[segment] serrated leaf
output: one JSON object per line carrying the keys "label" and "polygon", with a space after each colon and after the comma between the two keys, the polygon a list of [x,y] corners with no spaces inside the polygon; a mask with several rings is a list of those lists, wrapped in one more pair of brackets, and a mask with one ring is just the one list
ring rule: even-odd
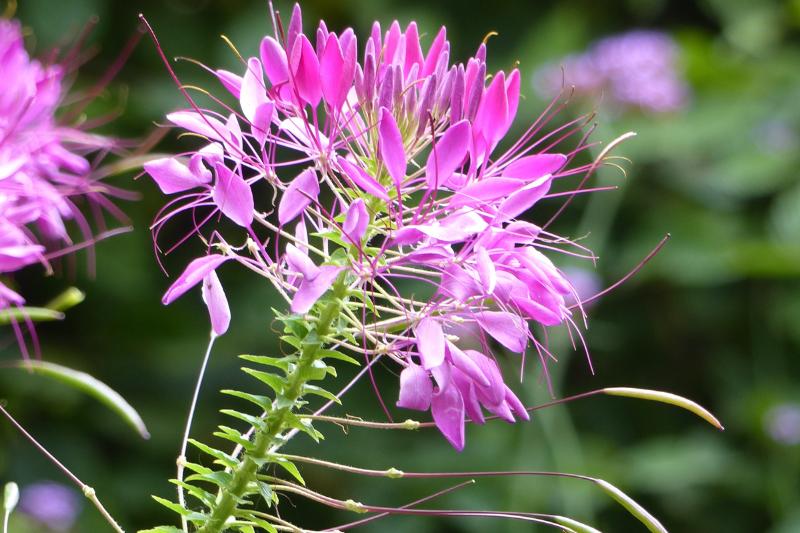
{"label": "serrated leaf", "polygon": [[142,438],[149,439],[150,435],[142,419],[136,410],[118,393],[104,383],[84,372],[53,363],[36,360],[27,360],[14,363],[17,368],[31,371],[36,374],[51,378],[77,389],[95,398],[116,413],[129,425],[137,431]]}
{"label": "serrated leaf", "polygon": [[271,388],[278,395],[282,394],[284,387],[284,380],[274,374],[269,373],[245,367],[242,367],[242,371],[257,379]]}
{"label": "serrated leaf", "polygon": [[301,484],[305,486],[305,482],[299,471],[294,463],[289,460],[282,457],[275,456],[270,458],[270,462],[272,462],[280,466],[285,470]]}
{"label": "serrated leaf", "polygon": [[174,502],[154,495],[151,495],[153,499],[162,505],[175,512],[185,517],[189,520],[196,521],[204,521],[208,519],[205,515],[189,510]]}
{"label": "serrated leaf", "polygon": [[360,362],[352,357],[338,351],[326,349],[320,349],[317,353],[317,357],[322,358],[330,358],[343,361],[349,363],[360,366]]}
{"label": "serrated leaf", "polygon": [[334,402],[338,404],[342,404],[340,400],[337,396],[330,392],[320,387],[312,385],[306,384],[302,387],[303,394],[310,394],[318,396]]}
{"label": "serrated leaf", "polygon": [[221,391],[222,394],[239,398],[250,402],[260,407],[266,411],[270,411],[272,406],[272,402],[270,398],[262,395],[256,395],[234,390],[226,389]]}
{"label": "serrated leaf", "polygon": [[193,439],[187,441],[200,450],[218,460],[221,464],[227,468],[234,468],[238,462],[231,456],[226,453],[211,447]]}

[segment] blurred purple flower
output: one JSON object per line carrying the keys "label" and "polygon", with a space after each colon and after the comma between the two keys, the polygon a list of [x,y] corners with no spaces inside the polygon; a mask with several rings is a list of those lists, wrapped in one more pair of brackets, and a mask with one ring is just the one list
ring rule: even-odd
{"label": "blurred purple flower", "polygon": [[76,520],[81,508],[79,495],[73,490],[59,483],[48,481],[43,481],[28,485],[21,490],[19,510],[52,530],[61,532],[70,530]]}
{"label": "blurred purple flower", "polygon": [[574,290],[574,294],[568,295],[566,299],[570,304],[574,304],[585,301],[595,295],[602,290],[601,280],[596,272],[588,269],[576,267],[567,267],[563,269],[564,275]]}
{"label": "blurred purple flower", "polygon": [[792,446],[800,444],[800,404],[794,403],[784,403],[773,407],[765,414],[765,427],[767,432],[773,440],[780,444]]}
{"label": "blurred purple flower", "polygon": [[596,96],[602,91],[604,97],[623,107],[637,107],[647,111],[657,113],[679,110],[686,105],[689,93],[688,86],[678,68],[679,47],[667,33],[644,30],[636,30],[602,39],[580,54],[568,56],[557,63],[542,68],[535,76],[535,85],[542,94],[549,97],[561,91],[563,87],[574,87],[578,94]]}

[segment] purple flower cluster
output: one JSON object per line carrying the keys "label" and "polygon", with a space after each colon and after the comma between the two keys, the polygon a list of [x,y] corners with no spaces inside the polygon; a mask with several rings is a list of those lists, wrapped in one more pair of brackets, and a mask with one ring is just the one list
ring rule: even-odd
{"label": "purple flower cluster", "polygon": [[536,74],[537,85],[543,94],[548,97],[559,92],[565,87],[574,87],[578,94],[607,97],[611,102],[624,107],[633,107],[656,113],[674,111],[684,107],[688,99],[688,87],[678,68],[679,48],[669,35],[658,31],[637,30],[602,39],[580,54],[568,56],[555,65],[546,66]]}
{"label": "purple flower cluster", "polygon": [[[445,28],[440,29],[424,53],[416,23],[393,23],[385,33],[376,22],[359,58],[356,34],[350,29],[334,34],[322,23],[308,36],[303,33],[300,8],[296,5],[288,26],[276,25],[276,34],[262,39],[259,56],[247,59],[242,74],[211,70],[237,103],[233,108],[212,97],[223,111],[202,106],[186,92],[190,107],[166,116],[175,125],[206,140],[200,149],[147,163],[146,170],[165,194],[178,194],[157,217],[153,228],[156,246],[164,224],[181,214],[188,213],[209,254],[194,260],[169,288],[162,301],[167,305],[201,281],[216,335],[225,333],[231,317],[215,270],[231,260],[271,281],[296,315],[313,318],[315,305],[329,297],[334,282],[344,279],[347,290],[333,345],[392,360],[402,367],[398,406],[431,412],[437,426],[456,449],[464,448],[464,421],[484,422],[483,409],[510,422],[529,418],[525,407],[505,383],[492,344],[523,356],[531,345],[544,364],[551,355],[530,328],[565,324],[577,332],[568,298],[578,299],[573,288],[544,252],[586,253],[575,244],[519,217],[544,199],[566,194],[549,191],[554,181],[590,173],[599,163],[569,167],[574,155],[586,147],[582,138],[566,155],[551,151],[581,129],[576,122],[541,136],[545,116],[502,150],[497,150],[516,116],[520,93],[520,74],[516,69],[487,76],[485,44],[465,63],[452,64]],[[430,297],[416,298],[401,288],[408,279],[429,287]],[[222,215],[229,224],[208,227]],[[235,239],[222,237],[238,225]],[[271,203],[265,184],[275,189]]]}
{"label": "purple flower cluster", "polygon": [[[50,251],[73,245],[67,226],[70,221],[76,224],[85,240],[91,241],[91,226],[78,207],[78,202],[88,201],[96,213],[103,209],[119,214],[106,196],[109,191],[92,177],[92,166],[86,158],[89,154],[110,150],[113,144],[109,139],[61,124],[55,115],[66,93],[63,83],[66,67],[58,64],[46,64],[30,58],[24,47],[23,38],[19,22],[0,18],[0,177],[0,277],[9,275],[30,264],[39,263],[49,270]],[[0,309],[24,304],[24,298],[0,280]]]}

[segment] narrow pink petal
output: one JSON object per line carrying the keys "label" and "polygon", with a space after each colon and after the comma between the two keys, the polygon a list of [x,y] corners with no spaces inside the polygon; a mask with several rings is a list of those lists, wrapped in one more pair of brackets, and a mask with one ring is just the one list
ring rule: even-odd
{"label": "narrow pink petal", "polygon": [[512,194],[500,205],[497,217],[497,221],[506,221],[516,217],[526,211],[542,198],[549,191],[553,176],[545,175]]}
{"label": "narrow pink petal", "polygon": [[255,111],[255,115],[252,121],[251,132],[258,142],[262,145],[264,144],[269,133],[275,107],[274,102],[266,102],[259,105]]}
{"label": "narrow pink petal", "polygon": [[316,173],[313,168],[308,168],[299,174],[290,184],[284,193],[278,207],[278,216],[280,224],[284,225],[290,222],[302,213],[308,205],[315,201],[320,191]]}
{"label": "narrow pink petal", "polygon": [[431,403],[431,410],[434,421],[439,430],[456,450],[462,451],[465,445],[465,409],[463,399],[456,386],[450,386],[439,391],[433,395]]}
{"label": "narrow pink petal", "polygon": [[327,104],[334,109],[340,109],[347,97],[348,91],[353,84],[356,61],[356,51],[352,38],[349,46],[343,49],[335,34],[329,34],[327,40],[324,51],[320,60],[320,76],[323,96]]}
{"label": "narrow pink petal", "polygon": [[223,214],[238,225],[248,228],[252,223],[254,216],[254,200],[251,188],[239,174],[233,172],[222,164],[218,164],[216,168],[217,180],[212,192],[214,202]]}
{"label": "narrow pink petal", "polygon": [[417,64],[420,69],[423,64],[423,54],[420,44],[418,31],[416,22],[412,21],[407,27],[405,33],[405,61],[403,73],[407,77],[413,65]]}
{"label": "narrow pink petal", "polygon": [[339,158],[338,163],[341,169],[353,183],[366,192],[376,197],[388,202],[390,199],[384,187],[359,166],[343,158]]}
{"label": "narrow pink petal", "polygon": [[479,365],[464,352],[450,341],[447,341],[447,352],[452,364],[472,380],[485,387],[490,386],[490,382],[483,372]]}
{"label": "narrow pink petal", "polygon": [[521,419],[526,420],[530,420],[530,415],[525,406],[514,393],[511,389],[506,386],[506,394],[505,401],[510,407],[513,412],[517,414]]}
{"label": "narrow pink petal", "polygon": [[482,245],[476,248],[476,261],[478,274],[486,294],[492,294],[496,286],[497,279],[495,266],[488,252]]}
{"label": "narrow pink petal", "polygon": [[522,179],[529,181],[533,181],[543,176],[556,173],[563,167],[567,160],[566,156],[562,154],[546,154],[546,153],[523,157],[510,164],[501,171],[501,174],[506,177]]}
{"label": "narrow pink petal", "polygon": [[363,200],[360,198],[353,201],[347,211],[343,227],[344,233],[355,243],[359,243],[364,235],[369,223],[369,215]]}
{"label": "narrow pink petal", "polygon": [[222,335],[227,332],[230,324],[231,317],[229,305],[225,293],[216,273],[212,271],[204,277],[201,294],[204,302],[208,308],[213,332],[217,336]]}
{"label": "narrow pink petal", "polygon": [[320,65],[315,50],[305,35],[301,34],[295,41],[291,55],[290,64],[293,75],[293,83],[301,99],[315,108],[321,98]]}
{"label": "narrow pink petal", "polygon": [[419,366],[411,363],[400,373],[400,385],[399,398],[396,404],[398,407],[422,411],[426,411],[430,408],[433,391],[433,385],[427,372]]}
{"label": "narrow pink petal", "polygon": [[475,315],[477,321],[481,328],[505,347],[513,352],[518,353],[524,352],[527,344],[528,332],[528,327],[524,319],[513,313],[501,311],[483,311]]}
{"label": "narrow pink petal", "polygon": [[479,424],[484,424],[485,420],[481,408],[476,392],[476,388],[471,379],[458,369],[454,369],[452,373],[452,378],[454,383],[460,392],[465,405],[465,412],[469,419]]}
{"label": "narrow pink petal", "polygon": [[443,25],[432,43],[424,62],[424,65],[420,74],[422,78],[426,77],[433,73],[436,68],[441,53],[446,43],[446,29]]}
{"label": "narrow pink petal", "polygon": [[471,206],[477,208],[481,208],[497,200],[510,195],[524,187],[524,182],[514,178],[492,177],[471,184],[463,188],[453,195],[448,203],[448,207],[454,209],[464,206]]}
{"label": "narrow pink petal", "polygon": [[443,331],[439,322],[431,318],[424,318],[418,323],[414,329],[415,337],[423,368],[427,370],[439,366],[444,362],[445,352],[445,339]]}
{"label": "narrow pink petal", "polygon": [[503,136],[508,131],[516,115],[518,107],[520,94],[520,74],[518,69],[514,69],[509,75],[506,80],[507,115],[502,134]]}
{"label": "narrow pink petal", "polygon": [[320,272],[319,267],[317,267],[304,251],[303,251],[289,242],[286,251],[286,258],[289,268],[302,274],[305,280],[313,280]]}
{"label": "narrow pink petal", "polygon": [[469,121],[462,120],[449,128],[435,144],[428,158],[426,166],[426,178],[429,189],[437,189],[450,178],[454,171],[462,165],[467,154],[470,142],[471,132]]}
{"label": "narrow pink petal", "polygon": [[273,86],[279,85],[289,80],[288,68],[288,63],[286,53],[283,48],[276,40],[271,37],[267,36],[262,41],[260,45],[260,54],[262,64],[268,78]]}
{"label": "narrow pink petal", "polygon": [[259,107],[268,102],[263,77],[263,70],[260,61],[256,58],[250,58],[248,61],[248,68],[243,78],[240,95],[240,103],[242,111],[247,120],[254,124],[256,117],[256,111]]}
{"label": "narrow pink petal", "polygon": [[505,74],[501,71],[494,78],[482,97],[473,126],[475,135],[482,137],[486,144],[486,155],[492,150],[503,135],[508,116],[508,104],[505,83]]}
{"label": "narrow pink petal", "polygon": [[381,107],[379,123],[379,145],[381,157],[395,185],[399,187],[405,177],[407,162],[406,155],[404,150],[402,137],[394,118],[389,110]]}
{"label": "narrow pink petal", "polygon": [[291,303],[291,309],[293,313],[298,313],[302,314],[308,312],[311,308],[319,299],[331,286],[343,267],[325,265],[320,267],[318,275],[312,280],[303,280]]}
{"label": "narrow pink petal", "polygon": [[241,76],[223,69],[219,69],[215,71],[215,73],[221,84],[236,98],[240,98],[241,87],[243,80]]}
{"label": "narrow pink petal", "polygon": [[167,305],[184,294],[190,289],[202,281],[205,276],[212,272],[224,262],[230,259],[230,257],[217,254],[211,254],[195,259],[189,264],[184,271],[167,290],[162,298],[162,304]]}
{"label": "narrow pink petal", "polygon": [[200,177],[195,174],[185,165],[174,158],[160,158],[148,162],[144,164],[144,170],[151,176],[163,193],[170,194],[180,192],[200,186],[206,183],[202,174]]}
{"label": "narrow pink petal", "polygon": [[201,114],[193,110],[187,110],[167,114],[166,118],[172,123],[189,131],[206,137],[212,140],[222,141],[223,143],[228,142],[224,136],[228,133],[228,128],[221,122],[215,118],[207,115]]}

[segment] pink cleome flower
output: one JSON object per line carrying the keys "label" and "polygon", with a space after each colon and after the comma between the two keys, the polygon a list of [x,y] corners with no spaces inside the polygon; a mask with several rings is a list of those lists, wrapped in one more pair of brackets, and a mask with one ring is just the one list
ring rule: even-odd
{"label": "pink cleome flower", "polygon": [[[504,150],[498,150],[516,117],[520,95],[520,73],[516,69],[487,76],[485,44],[465,63],[452,64],[444,27],[424,51],[416,23],[392,23],[386,33],[375,23],[361,53],[353,29],[334,34],[322,23],[310,34],[303,33],[300,7],[295,5],[288,27],[276,20],[276,34],[262,39],[259,56],[247,58],[240,74],[209,69],[237,103],[230,106],[214,95],[206,108],[183,89],[190,107],[166,116],[175,125],[206,140],[200,149],[147,163],[146,170],[165,194],[178,194],[157,217],[153,228],[156,245],[163,225],[182,213],[192,213],[193,232],[200,235],[210,254],[192,262],[164,296],[168,304],[231,259],[271,281],[296,314],[308,314],[344,272],[348,297],[339,321],[344,337],[339,344],[372,357],[390,358],[401,367],[398,407],[432,412],[436,425],[455,448],[463,449],[465,421],[484,422],[484,410],[510,422],[530,415],[505,382],[494,354],[499,347],[521,355],[531,346],[546,367],[549,351],[530,326],[542,328],[564,324],[579,334],[573,314],[578,298],[569,282],[544,252],[592,256],[579,245],[520,218],[545,199],[577,195],[588,176],[603,160],[584,165],[570,164],[587,146],[580,119],[543,134],[545,124],[558,110],[554,105]],[[581,184],[565,192],[550,192],[554,181],[583,176]],[[408,279],[429,290],[429,297],[415,299],[408,288]],[[552,151],[575,135],[579,140],[565,154]],[[219,306],[209,307],[213,323],[228,322],[219,318]],[[210,227],[219,213],[231,223]],[[272,197],[263,189],[265,183],[276,191]],[[349,335],[362,346],[346,343]]]}

